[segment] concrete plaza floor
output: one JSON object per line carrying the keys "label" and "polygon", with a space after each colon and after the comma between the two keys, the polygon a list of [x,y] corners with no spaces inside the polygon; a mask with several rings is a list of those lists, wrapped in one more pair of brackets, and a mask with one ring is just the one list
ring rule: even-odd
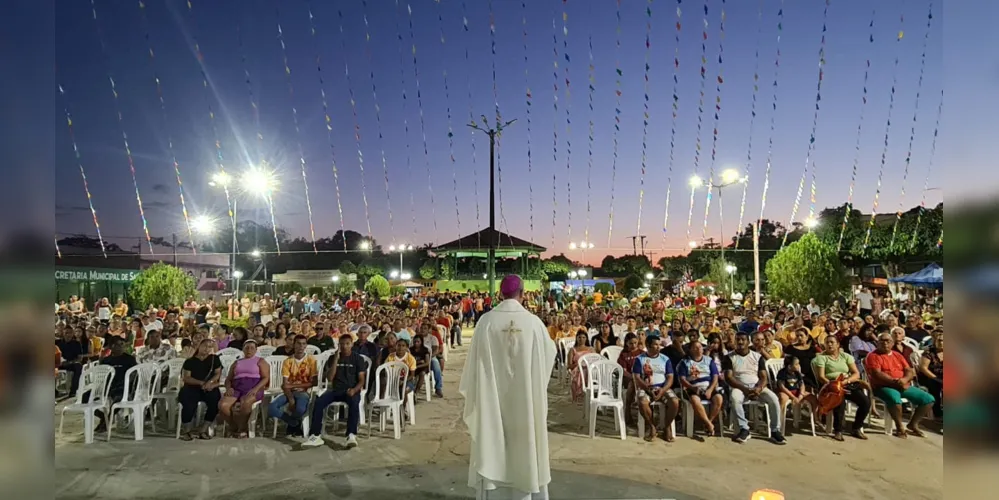
{"label": "concrete plaza floor", "polygon": [[[344,450],[341,437],[324,447],[304,450],[294,441],[266,436],[248,440],[215,439],[210,441],[180,442],[158,426],[159,433],[146,432],[145,441],[134,442],[129,430],[116,431],[110,444],[101,439],[89,446],[82,443],[82,417],[67,415],[65,435],[56,437],[54,487],[57,498],[137,499],[278,498],[450,499],[474,498],[474,491],[466,486],[469,440],[461,416],[463,401],[456,391],[469,337],[465,347],[453,351],[445,368],[445,398],[417,404],[417,426],[407,426],[401,441],[391,440],[391,431],[369,437],[362,426],[358,449]],[[580,407],[571,403],[567,388],[553,379],[550,388],[549,428],[553,481],[549,490],[552,498],[592,499],[621,498],[748,499],[752,491],[766,487],[784,492],[789,499],[831,498],[874,499],[934,499],[943,497],[943,437],[935,434],[903,440],[881,434],[880,429],[869,429],[870,441],[833,442],[829,437],[792,434],[783,448],[757,438],[739,446],[725,437],[699,442],[681,437],[674,443],[645,443],[632,428],[626,441],[619,440],[608,417],[598,418],[597,437],[591,440]]]}

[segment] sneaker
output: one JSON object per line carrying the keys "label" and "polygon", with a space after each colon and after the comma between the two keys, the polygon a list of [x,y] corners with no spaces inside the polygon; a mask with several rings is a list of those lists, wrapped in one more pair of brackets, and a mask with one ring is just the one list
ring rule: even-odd
{"label": "sneaker", "polygon": [[345,444],[345,445],[347,449],[351,449],[357,447],[357,442],[356,435],[352,434],[348,434]]}
{"label": "sneaker", "polygon": [[747,429],[740,429],[740,431],[731,439],[735,442],[741,444],[746,442],[751,439],[751,432]]}
{"label": "sneaker", "polygon": [[770,441],[775,444],[780,445],[786,445],[787,443],[785,438],[779,430],[775,430],[771,432],[771,436]]}
{"label": "sneaker", "polygon": [[323,439],[319,436],[315,435],[313,436],[309,436],[302,444],[303,447],[316,447],[324,445],[325,443]]}
{"label": "sneaker", "polygon": [[444,396],[442,391],[441,390],[437,390],[434,395],[438,398],[443,398]]}

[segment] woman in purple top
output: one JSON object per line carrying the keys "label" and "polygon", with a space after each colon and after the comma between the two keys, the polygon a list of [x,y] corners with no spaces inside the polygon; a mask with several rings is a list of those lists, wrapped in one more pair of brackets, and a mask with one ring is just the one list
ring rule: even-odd
{"label": "woman in purple top", "polygon": [[270,367],[266,360],[256,356],[257,346],[253,339],[247,339],[242,346],[244,357],[234,363],[225,382],[225,393],[219,407],[222,416],[232,429],[232,436],[239,438],[248,438],[248,422],[254,403],[261,401],[265,390],[269,385],[270,377]]}

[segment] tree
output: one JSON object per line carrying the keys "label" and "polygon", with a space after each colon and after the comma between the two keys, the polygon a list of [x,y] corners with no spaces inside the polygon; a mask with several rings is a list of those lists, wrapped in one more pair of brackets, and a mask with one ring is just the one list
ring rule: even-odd
{"label": "tree", "polygon": [[422,266],[419,269],[419,275],[424,279],[434,279],[437,273],[436,265],[434,260],[429,260],[424,262]]}
{"label": "tree", "polygon": [[773,299],[801,303],[805,303],[813,297],[819,304],[828,304],[848,289],[849,284],[845,270],[837,254],[834,246],[824,242],[813,234],[807,234],[799,240],[786,247],[768,262],[766,268],[767,284],[767,292]]}
{"label": "tree", "polygon": [[364,286],[364,290],[376,298],[382,298],[390,296],[391,287],[387,280],[382,275],[374,275],[369,278]]}
{"label": "tree", "polygon": [[738,273],[732,274],[728,272],[727,266],[734,265],[731,262],[720,257],[717,257],[711,260],[708,273],[704,276],[704,280],[714,283],[715,287],[720,290],[728,290],[728,295],[737,290],[745,290],[747,287],[746,280]]}
{"label": "tree", "polygon": [[344,260],[344,261],[340,263],[338,270],[343,274],[350,275],[348,274],[353,274],[357,273],[357,267],[352,261],[348,260]]}
{"label": "tree", "polygon": [[643,279],[635,275],[629,275],[625,280],[623,287],[625,293],[630,294],[635,290],[643,287],[644,285]]}
{"label": "tree", "polygon": [[328,294],[333,295],[348,296],[356,290],[355,283],[349,280],[340,280],[331,283],[331,284],[325,288]]}
{"label": "tree", "polygon": [[194,278],[178,268],[164,263],[156,263],[149,268],[141,272],[132,283],[129,292],[135,306],[140,310],[144,310],[151,305],[161,307],[173,304],[182,304],[186,298],[197,294]]}
{"label": "tree", "polygon": [[599,292],[605,295],[609,295],[607,294],[613,293],[614,287],[611,283],[601,282],[595,284],[594,289],[595,292]]}

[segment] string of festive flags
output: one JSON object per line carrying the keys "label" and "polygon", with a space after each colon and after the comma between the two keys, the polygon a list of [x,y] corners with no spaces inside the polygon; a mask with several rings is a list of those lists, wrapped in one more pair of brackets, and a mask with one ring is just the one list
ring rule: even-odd
{"label": "string of festive flags", "polygon": [[879,203],[884,170],[887,154],[889,137],[891,126],[891,118],[895,100],[899,58],[901,42],[904,36],[904,13],[900,17],[900,27],[896,39],[896,53],[893,66],[893,73],[888,112],[885,129],[884,143],[881,158],[872,211],[862,247],[861,252],[866,251],[875,222]]}
{"label": "string of festive flags", "polygon": [[650,119],[649,104],[649,83],[651,40],[652,14],[652,0],[648,0],[645,11],[646,17],[645,51],[643,84],[643,119],[641,161],[640,160],[641,170],[638,203],[638,211],[637,234],[641,235],[643,201],[644,199],[644,190],[647,161],[647,143],[648,127]]}
{"label": "string of festive flags", "polygon": [[401,78],[402,104],[402,115],[405,135],[406,147],[406,164],[409,182],[411,187],[410,192],[410,210],[412,218],[413,240],[417,241],[417,223],[415,206],[414,183],[412,167],[412,160],[410,135],[410,131],[408,119],[408,109],[407,83],[405,67],[404,48],[404,42],[401,28],[399,22],[399,1],[395,0],[396,14],[395,18],[396,36],[398,44],[399,66]]}
{"label": "string of festive flags", "polygon": [[[107,259],[107,253],[98,219],[97,213],[94,207],[93,200],[89,187],[88,181],[80,152],[76,141],[72,117],[69,110],[68,101],[63,85],[59,84],[58,90],[64,101],[63,105],[69,136],[74,155],[81,177],[88,204],[97,234],[103,256]],[[58,241],[56,241],[56,249],[61,259],[61,252],[59,249]]]}
{"label": "string of festive flags", "polygon": [[[532,107],[532,93],[530,88],[528,52],[527,11],[526,1],[521,1],[522,15],[522,31],[524,66],[524,73],[525,87],[527,136],[526,140],[527,154],[528,178],[533,180],[532,138],[532,117],[531,113]],[[534,216],[533,193],[533,182],[528,182],[529,192],[529,209],[530,237],[533,242],[534,236]]]}
{"label": "string of festive flags", "polygon": [[906,157],[905,162],[904,171],[901,183],[901,192],[895,221],[889,246],[889,249],[893,249],[895,244],[898,228],[901,221],[903,210],[903,205],[906,193],[906,183],[909,173],[916,126],[918,116],[922,85],[925,72],[927,49],[933,17],[933,5],[931,1],[928,8],[926,28],[923,41],[919,74],[916,90],[915,100]]}
{"label": "string of festive flags", "polygon": [[[914,229],[913,228],[910,250],[916,247],[918,239],[918,231],[921,224],[921,220],[925,211],[927,193],[929,189],[929,182],[935,158],[936,146],[942,113],[944,92],[941,90],[931,145],[926,174],[923,186],[920,205]],[[942,233],[940,240],[942,245]]]}
{"label": "string of festive flags", "polygon": [[553,86],[554,90],[553,95],[553,161],[552,176],[553,180],[552,201],[552,246],[555,247],[555,235],[557,223],[557,176],[558,154],[558,102],[559,98],[558,73],[558,65],[559,59],[556,20],[554,15],[552,19],[553,39]]}
{"label": "string of festive flags", "polygon": [[323,75],[321,58],[318,39],[316,29],[315,19],[311,9],[311,2],[308,5],[308,13],[310,30],[315,56],[325,127],[329,146],[334,183],[337,207],[340,225],[340,233],[342,237],[344,251],[347,250],[344,218],[340,191],[338,165],[337,167],[335,146],[332,134],[332,121],[329,114],[328,99],[325,92],[325,84]]}
{"label": "string of festive flags", "polygon": [[[769,189],[772,164],[773,142],[774,142],[776,113],[778,101],[779,77],[781,51],[780,50],[780,42],[783,31],[783,11],[784,1],[782,0],[778,11],[777,38],[777,42],[774,69],[774,78],[772,86],[772,101],[766,164],[764,176],[764,184],[762,192],[760,214],[758,222],[762,222],[766,208],[767,194]],[[754,239],[758,239],[759,223],[754,225]]]}
{"label": "string of festive flags", "polygon": [[[846,208],[841,226],[841,230],[837,246],[837,251],[841,250],[845,233],[853,207],[853,199],[860,157],[861,142],[868,92],[868,80],[871,63],[869,52],[865,65],[865,69],[863,81],[862,98],[859,123],[857,129],[855,149],[855,154],[854,158]],[[873,44],[874,40],[874,22],[876,13],[876,9],[872,9],[871,19],[869,23],[869,44]],[[871,45],[870,53],[873,51],[873,45]]]}
{"label": "string of festive flags", "polygon": [[211,103],[211,90],[208,83],[208,79],[204,69],[204,57],[196,33],[197,24],[194,14],[192,0],[187,0],[189,22],[192,27],[192,40],[195,57],[198,63],[210,125],[212,132],[216,152],[215,160],[222,182],[220,183],[225,195],[229,218],[231,223],[233,246],[238,252],[237,221],[234,204],[229,189],[229,177],[225,170],[223,150],[216,122],[214,109]]}
{"label": "string of festive flags", "polygon": [[341,49],[343,59],[345,80],[347,84],[349,101],[353,120],[354,136],[357,152],[357,156],[359,171],[359,178],[361,182],[362,190],[362,200],[364,208],[366,226],[368,238],[372,237],[369,206],[367,198],[365,173],[360,124],[357,112],[356,100],[351,75],[349,70],[348,53],[346,46],[345,35],[343,27],[343,19],[342,10],[337,10]]}
{"label": "string of festive flags", "polygon": [[593,55],[593,51],[592,32],[588,36],[588,111],[587,162],[586,221],[584,232],[584,242],[588,245],[590,241],[591,198],[592,186],[593,148],[594,140],[594,104],[595,82],[595,67]]}
{"label": "string of festive flags", "polygon": [[[698,118],[695,147],[694,168],[694,175],[696,178],[700,162],[701,150],[701,137],[703,125],[704,103],[706,80],[706,66],[707,62],[706,53],[706,46],[708,38],[707,30],[709,25],[708,18],[708,0],[705,0],[703,8],[704,15],[702,23],[701,59],[700,74],[701,80],[700,84],[698,108]],[[688,216],[686,238],[690,241],[692,219],[694,204],[696,187],[692,181],[690,188],[690,200]]]}
{"label": "string of festive flags", "polygon": [[[497,52],[496,51],[496,35],[495,14],[493,8],[493,1],[489,0],[489,22],[490,36],[492,86],[495,117],[495,125],[497,129],[496,146],[495,150],[499,204],[500,214],[500,219],[505,231],[509,233],[507,222],[505,215],[502,190],[503,184],[500,140],[501,132],[499,129],[501,121],[501,115],[498,94],[498,83],[496,67]],[[484,122],[484,126],[488,127],[488,124]]]}
{"label": "string of festive flags", "polygon": [[[452,168],[453,191],[456,211],[456,227],[458,234],[459,246],[462,234],[460,215],[460,209],[458,197],[457,170],[456,159],[454,153],[454,135],[453,131],[449,84],[448,83],[448,75],[446,67],[442,69],[445,97],[445,102],[447,121],[447,132],[449,157]],[[436,0],[437,7],[439,34],[442,50],[446,44],[443,19],[440,0]]]}
{"label": "string of festive flags", "polygon": [[[135,165],[124,124],[123,115],[122,115],[116,83],[111,73],[109,62],[107,65],[107,76],[113,97],[114,107],[118,126],[122,136],[124,148],[132,180],[143,229],[151,254],[155,253],[150,235],[141,197],[137,182]],[[103,57],[106,61],[108,58],[108,53],[104,35],[98,17],[94,0],[91,0],[91,5],[92,15],[97,32]]]}
{"label": "string of festive flags", "polygon": [[420,85],[419,68],[417,58],[417,48],[415,42],[415,32],[413,26],[412,8],[408,2],[406,6],[408,15],[409,31],[411,42],[411,47],[419,117],[424,155],[424,161],[427,173],[428,183],[428,190],[430,198],[430,205],[434,231],[434,237],[436,240],[438,229],[436,214],[436,208],[434,200],[433,185],[429,160],[429,156],[423,106],[422,105],[422,95]]}
{"label": "string of festive flags", "polygon": [[[718,70],[716,80],[714,121],[710,163],[705,206],[705,214],[702,231],[702,240],[707,238],[708,221],[713,193],[714,172],[716,161],[718,139],[721,107],[722,86],[724,82],[723,73],[723,64],[725,33],[725,0],[721,0],[721,7],[719,29],[719,37]],[[724,240],[719,244],[724,245]]]}
{"label": "string of festive flags", "polygon": [[58,237],[54,235],[54,240],[55,248],[57,255],[57,259],[62,259],[62,256],[61,249],[58,242]]}
{"label": "string of festive flags", "polygon": [[[307,163],[304,157],[304,152],[301,141],[301,134],[297,111],[294,101],[295,97],[291,70],[288,63],[287,50],[280,21],[280,14],[276,11],[278,38],[281,49],[283,67],[288,89],[297,149],[299,154],[299,161],[303,184],[309,224],[310,237],[314,253],[319,253],[316,244],[310,193],[309,189],[307,171]],[[262,143],[263,139],[258,126],[258,140]],[[254,111],[257,115],[257,105],[254,101]],[[252,88],[247,79],[248,88]]]}
{"label": "string of festive flags", "polygon": [[[468,23],[466,0],[462,0],[461,6],[462,18],[462,23],[465,41],[464,48],[464,62],[466,68],[470,67],[469,54],[469,41],[470,33]],[[473,193],[475,198],[477,246],[481,247],[481,233],[477,230],[481,229],[480,208],[477,175],[472,175],[473,181]],[[466,87],[468,104],[469,120],[470,125],[475,123],[470,73],[466,71]],[[476,131],[470,127],[472,158],[472,172],[477,171],[476,137]]]}
{"label": "string of festive flags", "polygon": [[618,137],[620,132],[621,116],[621,104],[622,90],[621,81],[623,73],[620,64],[621,30],[621,6],[622,0],[617,0],[616,11],[616,27],[615,31],[616,35],[615,50],[615,101],[614,130],[612,134],[613,147],[612,154],[612,174],[610,192],[608,242],[607,247],[612,249],[612,241],[614,210],[616,175],[619,152],[619,144]]}
{"label": "string of festive flags", "polygon": [[260,123],[258,102],[254,92],[245,49],[243,40],[241,23],[236,23],[237,43],[244,76],[244,80],[254,121],[256,142],[256,157],[252,161],[253,164],[260,164],[263,148],[263,137]]}
{"label": "string of festive flags", "polygon": [[[380,106],[377,91],[375,74],[373,70],[374,66],[370,41],[370,27],[367,14],[367,0],[362,0],[362,14],[365,31],[365,53],[369,66],[369,76],[371,83],[373,101],[375,113],[379,152],[382,165],[390,230],[392,234],[393,242],[395,237],[394,219],[391,202],[391,197],[386,156],[384,146],[384,138],[380,115]],[[451,136],[450,129],[450,104],[448,104],[449,122],[449,140]],[[454,163],[453,149],[451,156],[452,164]]]}
{"label": "string of festive flags", "polygon": [[571,136],[572,138],[570,113],[571,105],[571,91],[569,70],[570,62],[570,58],[568,50],[567,5],[567,0],[562,0],[563,9],[562,16],[563,48],[565,84],[565,101],[564,106],[566,122],[566,132],[565,136],[566,146],[566,170],[567,202],[566,206],[567,222],[567,235],[570,242],[572,238],[572,209],[571,205],[572,195],[572,184],[571,165],[572,147]]}
{"label": "string of festive flags", "polygon": [[674,155],[678,112],[679,107],[678,84],[680,37],[682,30],[682,10],[681,8],[682,0],[677,0],[676,12],[675,35],[675,45],[672,76],[673,85],[671,94],[672,98],[672,117],[670,139],[670,147],[668,173],[663,225],[662,228],[662,248],[665,253],[666,237],[667,237],[673,170],[675,159]]}
{"label": "string of festive flags", "polygon": [[[760,46],[762,39],[762,29],[763,23],[762,18],[763,12],[764,0],[761,0],[759,5],[757,19],[757,38],[756,47],[754,53],[754,64],[753,87],[751,110],[751,117],[749,127],[749,137],[747,151],[746,170],[743,185],[743,189],[739,212],[738,225],[736,226],[737,234],[742,231],[742,225],[744,221],[745,206],[752,169],[753,133],[755,128],[757,100],[759,89]],[[740,238],[736,237],[734,243],[734,248],[738,249]]]}
{"label": "string of festive flags", "polygon": [[197,247],[194,243],[194,236],[186,204],[183,184],[180,170],[180,166],[175,153],[172,137],[168,130],[168,123],[165,103],[162,90],[161,81],[157,68],[154,49],[151,39],[148,20],[145,10],[145,2],[139,0],[138,4],[144,30],[144,36],[148,49],[150,67],[152,71],[156,93],[160,106],[162,120],[166,134],[167,145],[173,166],[179,192],[179,197],[186,229],[193,253],[197,254]]}
{"label": "string of festive flags", "polygon": [[[823,17],[822,32],[819,51],[818,78],[812,125],[804,166],[792,210],[788,225],[789,228],[797,215],[804,186],[806,176],[809,170],[815,148],[817,126],[819,113],[821,105],[821,89],[824,78],[826,34],[827,30],[828,8],[829,10],[830,0],[825,0],[823,12]],[[786,244],[790,231],[786,231],[783,237],[781,248],[783,248]],[[811,218],[814,214],[810,212],[809,217]],[[813,178],[813,189],[814,191],[814,176]],[[814,172],[814,165],[811,167]]]}

